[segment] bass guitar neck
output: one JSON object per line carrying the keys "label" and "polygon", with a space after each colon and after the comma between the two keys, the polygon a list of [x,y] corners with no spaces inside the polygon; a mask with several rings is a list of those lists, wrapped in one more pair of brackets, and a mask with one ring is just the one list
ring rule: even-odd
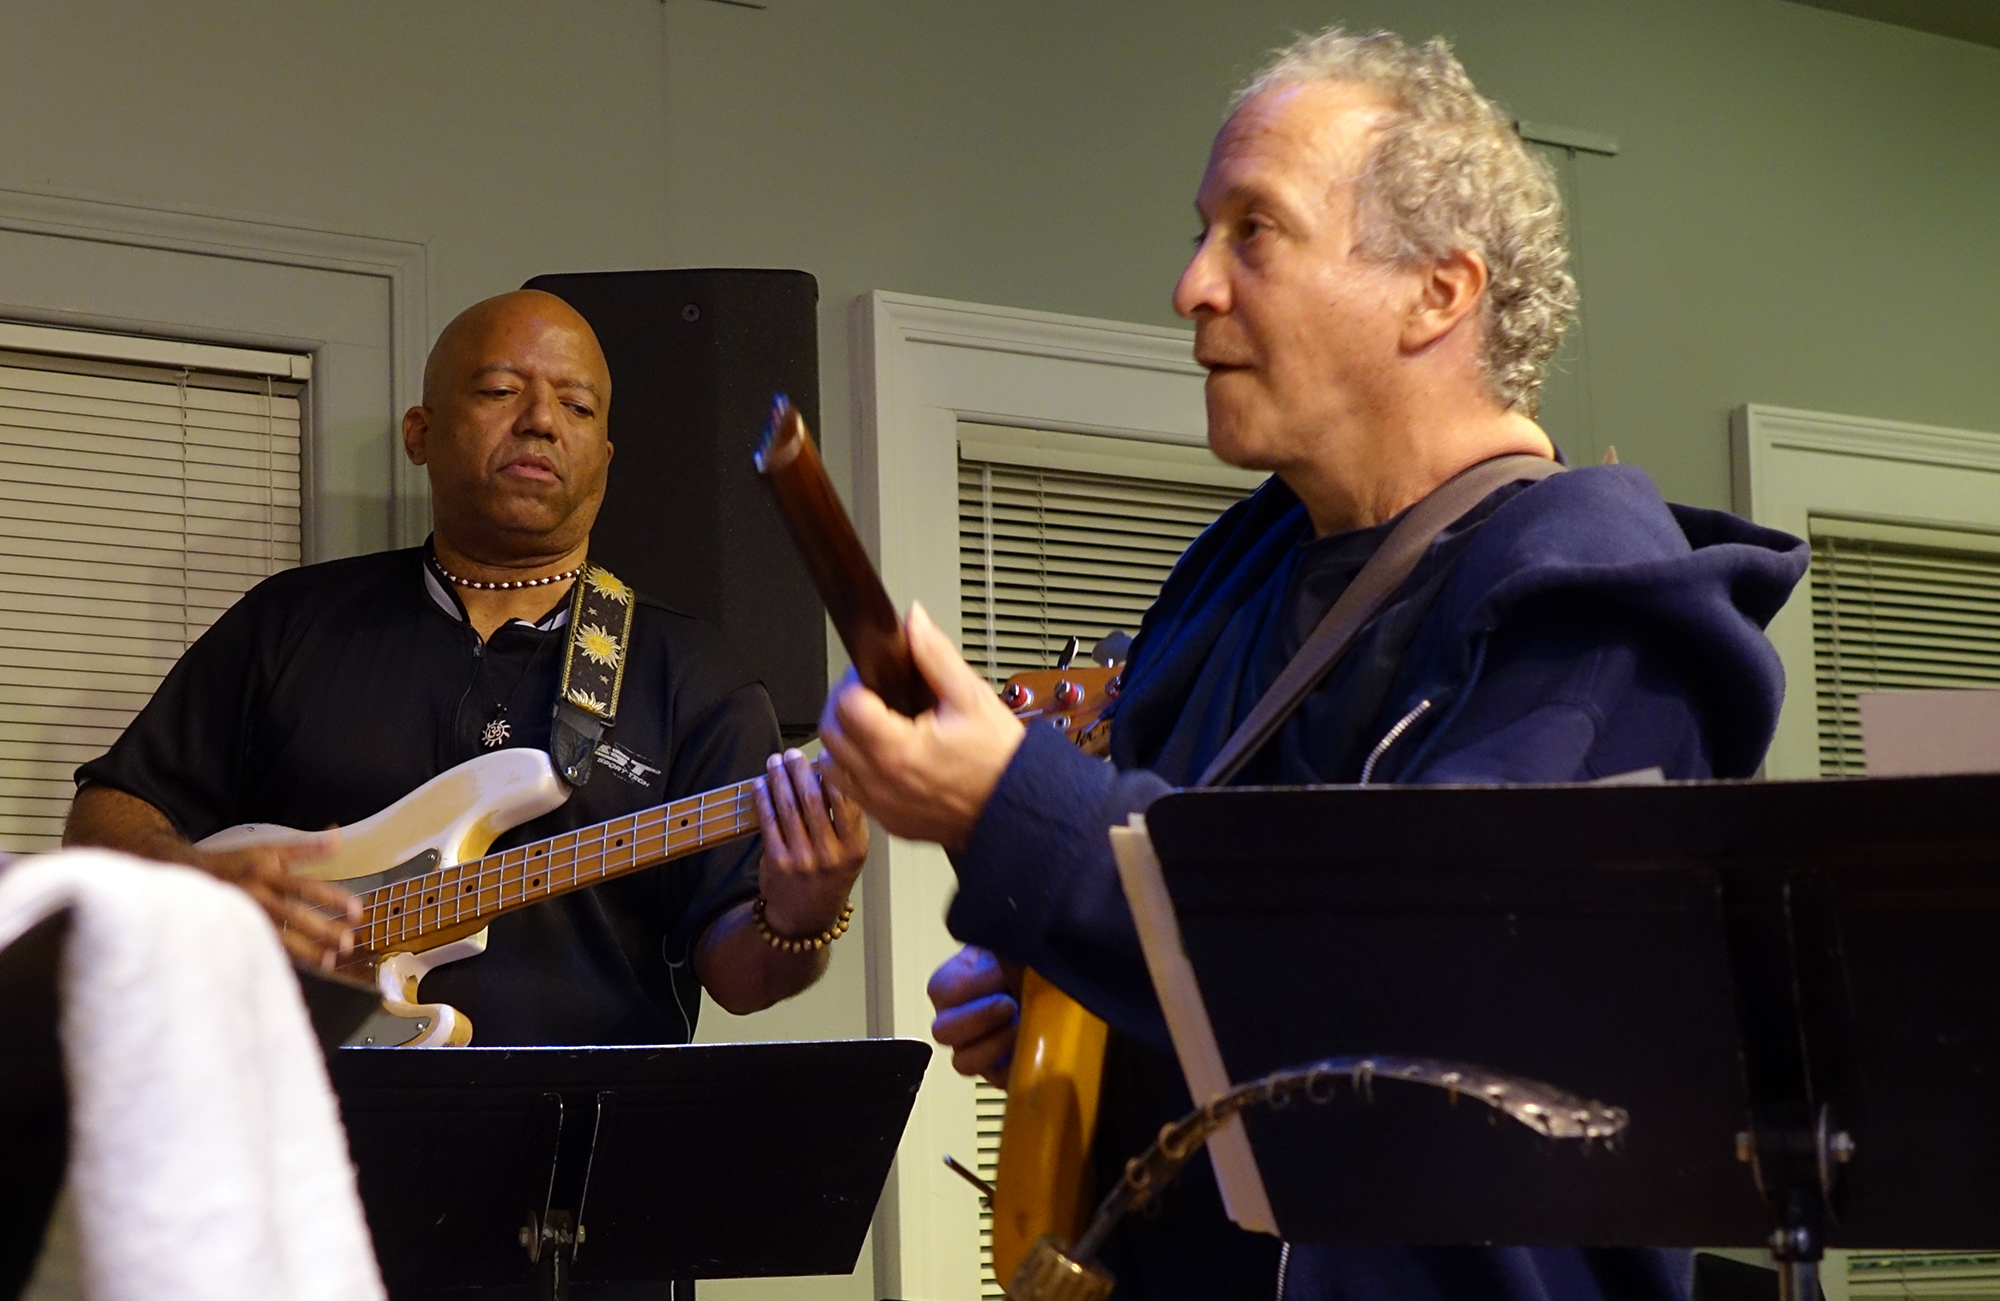
{"label": "bass guitar neck", "polygon": [[642,811],[384,884],[359,892],[364,914],[355,931],[357,952],[364,956],[428,950],[482,930],[494,919],[527,906],[755,834],[760,829],[754,791],[763,780],[760,776]]}

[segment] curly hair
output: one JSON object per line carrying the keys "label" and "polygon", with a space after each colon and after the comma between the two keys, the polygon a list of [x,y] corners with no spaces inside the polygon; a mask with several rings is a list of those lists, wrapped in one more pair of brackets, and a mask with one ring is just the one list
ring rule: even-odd
{"label": "curly hair", "polygon": [[1544,372],[1577,308],[1577,285],[1565,268],[1569,257],[1561,196],[1551,169],[1523,142],[1506,112],[1479,92],[1442,37],[1414,47],[1390,32],[1350,35],[1335,27],[1280,48],[1232,101],[1232,110],[1261,92],[1286,84],[1325,81],[1363,85],[1385,94],[1397,114],[1379,135],[1357,181],[1358,252],[1378,262],[1410,266],[1468,250],[1481,256],[1489,269],[1480,359],[1489,389],[1503,407],[1534,417]]}

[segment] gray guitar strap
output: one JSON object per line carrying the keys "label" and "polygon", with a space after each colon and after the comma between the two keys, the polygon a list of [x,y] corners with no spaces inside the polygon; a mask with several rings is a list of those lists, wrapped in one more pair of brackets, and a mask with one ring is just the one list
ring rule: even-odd
{"label": "gray guitar strap", "polygon": [[562,665],[550,737],[550,754],[563,778],[573,789],[585,785],[591,774],[596,749],[603,732],[615,724],[635,603],[632,590],[607,570],[590,565],[574,584]]}
{"label": "gray guitar strap", "polygon": [[1403,585],[1437,536],[1501,487],[1514,482],[1537,481],[1564,470],[1553,460],[1526,454],[1511,454],[1484,461],[1457,474],[1411,508],[1362,568],[1200,776],[1197,787],[1225,786],[1279,729],[1334,668],[1360,632]]}

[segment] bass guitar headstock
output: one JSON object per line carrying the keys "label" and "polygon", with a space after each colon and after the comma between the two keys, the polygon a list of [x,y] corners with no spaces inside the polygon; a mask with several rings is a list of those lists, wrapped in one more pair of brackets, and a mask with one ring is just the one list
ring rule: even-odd
{"label": "bass guitar headstock", "polygon": [[1000,690],[1000,699],[1024,724],[1040,720],[1050,720],[1058,729],[1073,734],[1087,729],[1119,694],[1121,667],[1093,665],[1060,669],[1028,670],[1013,676]]}
{"label": "bass guitar headstock", "polygon": [[1099,657],[1109,662],[1080,665],[1071,663],[1079,645],[1074,639],[1055,668],[1023,671],[1012,676],[1000,689],[1000,700],[1025,724],[1046,719],[1090,753],[1101,755],[1108,752],[1108,725],[1101,720],[1102,714],[1118,696],[1122,686],[1123,654],[1131,639],[1116,632],[1099,644]]}

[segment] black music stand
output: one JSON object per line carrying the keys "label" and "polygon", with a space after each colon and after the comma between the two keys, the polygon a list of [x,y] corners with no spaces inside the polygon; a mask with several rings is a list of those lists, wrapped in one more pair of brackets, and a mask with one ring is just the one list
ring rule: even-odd
{"label": "black music stand", "polygon": [[330,1059],[384,1282],[397,1301],[452,1297],[688,1300],[697,1278],[838,1274],[852,1271],[931,1052],[926,1044],[904,1040],[600,1048],[339,1049]]}
{"label": "black music stand", "polygon": [[1341,1104],[1246,1113],[1249,1140],[1279,1228],[1295,1241],[1772,1247],[1792,1294],[1808,1297],[1823,1246],[1971,1249],[2000,1247],[2000,1135],[2000,985],[1989,960],[2000,919],[2000,775],[1928,778],[1596,787],[1247,789],[1169,794],[1148,809],[1145,825],[1228,1077],[1235,1083],[1335,1054],[1380,1053],[1458,1060],[1533,1078],[1630,1110],[1631,1128],[1613,1153],[1552,1141],[1426,1090],[1378,1083],[1372,1107]]}

